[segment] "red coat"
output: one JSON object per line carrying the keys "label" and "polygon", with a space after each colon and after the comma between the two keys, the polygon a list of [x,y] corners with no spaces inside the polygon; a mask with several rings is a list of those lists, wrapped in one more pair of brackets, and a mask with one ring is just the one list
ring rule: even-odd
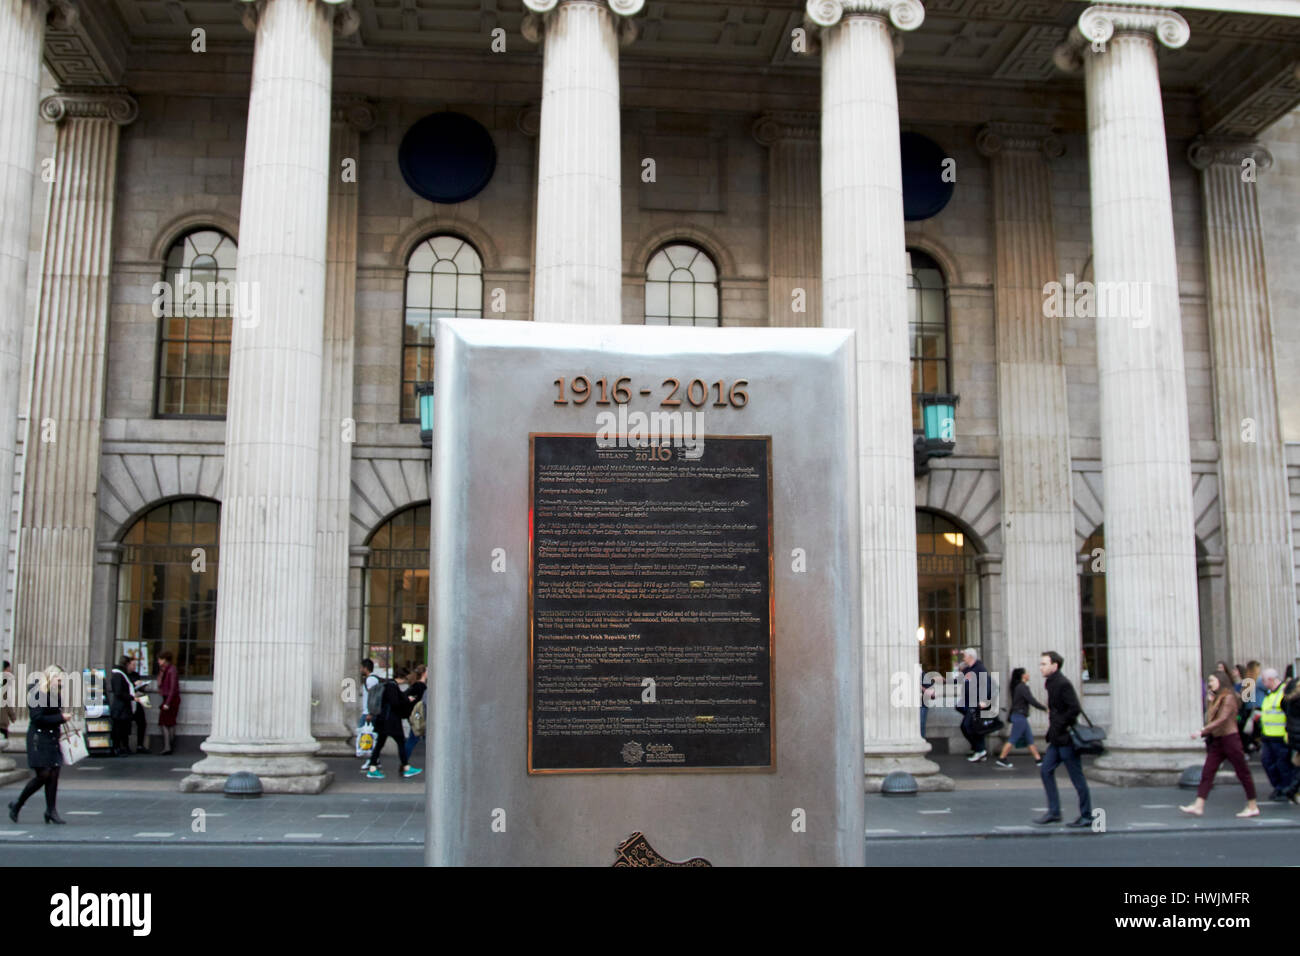
{"label": "red coat", "polygon": [[163,699],[162,703],[167,709],[160,709],[159,720],[159,725],[170,727],[176,725],[181,696],[179,692],[179,680],[175,666],[167,666],[163,671],[158,680],[158,689]]}

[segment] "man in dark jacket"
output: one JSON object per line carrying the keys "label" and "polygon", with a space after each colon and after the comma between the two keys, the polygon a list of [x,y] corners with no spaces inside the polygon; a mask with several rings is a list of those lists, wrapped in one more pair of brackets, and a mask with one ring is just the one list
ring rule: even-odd
{"label": "man in dark jacket", "polygon": [[1081,713],[1081,707],[1075,689],[1059,670],[1064,658],[1055,651],[1043,652],[1040,658],[1040,671],[1045,679],[1048,702],[1049,722],[1046,738],[1048,746],[1041,768],[1041,775],[1048,802],[1047,811],[1032,822],[1043,825],[1061,821],[1060,799],[1054,776],[1058,764],[1064,763],[1071,781],[1079,796],[1079,817],[1067,825],[1076,828],[1090,828],[1092,820],[1090,792],[1082,770],[1080,757],[1074,749],[1069,731]]}
{"label": "man in dark jacket", "polygon": [[117,667],[112,670],[109,691],[109,701],[111,725],[111,751],[114,756],[130,755],[129,742],[130,729],[133,720],[134,696],[134,689],[127,672],[130,661],[128,657],[122,656]]}
{"label": "man in dark jacket", "polygon": [[993,698],[989,673],[973,648],[967,648],[963,653],[963,662],[959,668],[964,675],[964,681],[961,732],[971,746],[971,753],[967,758],[968,762],[978,762],[987,758],[984,729],[984,711]]}
{"label": "man in dark jacket", "polygon": [[[376,741],[370,760],[370,768],[366,774],[369,779],[383,779],[384,775],[381,765],[381,753],[386,742],[390,738],[394,740],[398,750],[401,775],[408,778],[420,774],[421,769],[410,766],[401,721],[409,717],[415,703],[399,689],[396,680],[383,680],[381,686],[381,704],[379,716],[371,715],[376,733]],[[400,676],[407,676],[404,670]]]}

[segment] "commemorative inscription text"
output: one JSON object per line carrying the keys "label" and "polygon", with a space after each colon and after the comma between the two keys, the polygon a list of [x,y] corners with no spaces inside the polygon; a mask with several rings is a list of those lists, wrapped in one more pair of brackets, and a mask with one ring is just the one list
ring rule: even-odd
{"label": "commemorative inscription text", "polygon": [[531,439],[530,556],[529,773],[774,768],[772,649],[771,455],[769,438],[706,436],[700,456],[690,459],[678,448],[601,447],[594,436],[534,434]]}

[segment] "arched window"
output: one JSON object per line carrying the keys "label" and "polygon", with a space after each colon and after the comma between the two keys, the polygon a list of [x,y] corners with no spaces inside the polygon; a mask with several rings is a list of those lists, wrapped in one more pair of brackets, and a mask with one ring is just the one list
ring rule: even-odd
{"label": "arched window", "polygon": [[699,247],[684,243],[671,243],[663,247],[651,258],[647,267],[645,286],[645,324],[720,326],[720,302],[717,266],[711,257]]}
{"label": "arched window", "polygon": [[980,582],[975,560],[978,552],[970,538],[954,523],[940,515],[919,509],[916,514],[917,563],[920,624],[925,633],[920,642],[920,662],[923,673],[934,671],[946,674],[954,670],[959,652],[968,647],[981,651],[980,604]]}
{"label": "arched window", "polygon": [[376,530],[371,539],[363,592],[363,656],[372,658],[379,676],[395,676],[397,669],[426,662],[427,628],[429,617],[429,577],[430,505],[422,504],[398,512]]}
{"label": "arched window", "polygon": [[950,361],[950,341],[947,302],[947,289],[943,273],[933,258],[917,250],[908,250],[908,316],[912,369],[913,429],[920,432],[922,425],[918,395],[922,393],[947,393],[951,390]]}
{"label": "arched window", "polygon": [[156,411],[158,417],[223,418],[226,412],[232,316],[237,288],[235,284],[237,249],[234,240],[220,230],[203,228],[190,232],[178,239],[167,252],[163,278],[168,291],[155,299],[155,309],[161,320]]}
{"label": "arched window", "polygon": [[1109,659],[1108,650],[1104,526],[1100,524],[1087,539],[1080,550],[1080,596],[1082,651],[1081,680],[1109,680]]}
{"label": "arched window", "polygon": [[214,651],[219,549],[220,504],[209,499],[177,499],[153,508],[135,522],[122,539],[123,549],[119,571],[115,655],[140,656],[142,673],[156,674],[157,653],[165,649],[172,652],[181,675],[188,678],[211,678]]}
{"label": "arched window", "polygon": [[434,337],[434,320],[438,318],[481,318],[483,313],[483,268],[480,253],[466,240],[453,234],[433,235],[418,244],[410,254],[407,264],[401,393],[401,421],[419,421],[415,389],[416,383],[433,381]]}

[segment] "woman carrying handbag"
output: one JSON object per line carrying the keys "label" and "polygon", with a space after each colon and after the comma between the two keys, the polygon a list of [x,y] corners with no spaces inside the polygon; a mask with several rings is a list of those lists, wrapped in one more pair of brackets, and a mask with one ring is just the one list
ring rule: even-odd
{"label": "woman carrying handbag", "polygon": [[29,725],[27,735],[27,753],[29,766],[34,772],[34,777],[26,786],[17,800],[8,804],[10,820],[16,823],[22,806],[38,790],[44,788],[46,810],[43,818],[47,824],[63,824],[67,822],[57,815],[56,802],[60,767],[64,762],[60,746],[60,732],[64,724],[72,719],[71,713],[61,710],[60,698],[63,673],[57,665],[50,665],[40,677],[38,691],[34,700],[29,696]]}

